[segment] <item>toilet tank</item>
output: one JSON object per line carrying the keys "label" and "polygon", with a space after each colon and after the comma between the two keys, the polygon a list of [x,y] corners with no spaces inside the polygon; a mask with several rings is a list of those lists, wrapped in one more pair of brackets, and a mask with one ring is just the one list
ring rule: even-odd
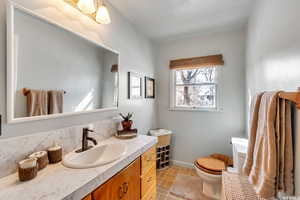
{"label": "toilet tank", "polygon": [[242,172],[242,168],[246,157],[248,145],[248,139],[242,138],[233,137],[231,140],[232,145],[233,157],[233,171],[240,173]]}

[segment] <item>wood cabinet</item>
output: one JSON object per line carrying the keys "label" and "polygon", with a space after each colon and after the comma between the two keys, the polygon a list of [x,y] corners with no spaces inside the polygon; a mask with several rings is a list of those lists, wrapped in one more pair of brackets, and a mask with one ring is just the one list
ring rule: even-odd
{"label": "wood cabinet", "polygon": [[151,148],[141,156],[141,163],[142,167],[141,170],[141,174],[143,175],[154,165],[156,165],[156,147],[154,146]]}
{"label": "wood cabinet", "polygon": [[92,195],[91,194],[87,195],[87,196],[82,199],[84,200],[92,200]]}
{"label": "wood cabinet", "polygon": [[152,187],[156,185],[156,169],[154,165],[152,167],[145,175],[141,176],[141,193],[142,197],[144,197]]}
{"label": "wood cabinet", "polygon": [[147,200],[150,199],[155,200],[156,198],[157,197],[153,195],[156,194],[156,147],[154,146],[151,148],[141,156],[141,198],[142,200],[147,199]]}
{"label": "wood cabinet", "polygon": [[155,146],[146,152],[128,166],[122,170],[90,194],[82,200],[156,200],[156,151]]}
{"label": "wood cabinet", "polygon": [[156,200],[157,193],[156,192],[156,185],[151,188],[149,188],[149,192],[141,199],[143,200]]}
{"label": "wood cabinet", "polygon": [[95,190],[92,194],[93,198],[93,200],[139,200],[140,198],[140,177],[139,179],[140,173],[140,160],[138,159],[135,161],[126,168],[124,169],[99,188]]}

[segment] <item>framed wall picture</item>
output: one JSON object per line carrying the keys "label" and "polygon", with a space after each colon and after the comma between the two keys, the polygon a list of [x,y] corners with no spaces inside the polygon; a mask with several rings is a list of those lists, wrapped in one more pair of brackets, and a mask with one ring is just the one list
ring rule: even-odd
{"label": "framed wall picture", "polygon": [[131,99],[138,99],[142,98],[142,78],[139,74],[132,72],[128,72],[128,98]]}
{"label": "framed wall picture", "polygon": [[145,98],[155,98],[155,80],[153,78],[145,77]]}

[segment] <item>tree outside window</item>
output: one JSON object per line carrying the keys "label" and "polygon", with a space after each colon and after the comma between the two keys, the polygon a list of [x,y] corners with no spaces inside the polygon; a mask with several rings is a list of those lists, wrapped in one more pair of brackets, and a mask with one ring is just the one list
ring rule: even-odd
{"label": "tree outside window", "polygon": [[217,72],[216,67],[205,67],[207,68],[189,69],[179,70],[175,70],[175,106],[178,107],[201,108],[216,109],[216,100],[217,82],[216,77],[217,79]]}

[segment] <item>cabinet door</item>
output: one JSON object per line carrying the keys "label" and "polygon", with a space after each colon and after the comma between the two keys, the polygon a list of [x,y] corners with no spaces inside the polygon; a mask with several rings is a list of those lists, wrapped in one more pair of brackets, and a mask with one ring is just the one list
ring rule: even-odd
{"label": "cabinet door", "polygon": [[146,173],[148,174],[143,175],[141,178],[141,197],[144,198],[151,188],[156,187],[156,169],[155,162],[151,169]]}
{"label": "cabinet door", "polygon": [[156,191],[156,185],[154,185],[142,199],[143,200],[156,200],[156,194],[157,196]]}
{"label": "cabinet door", "polygon": [[138,159],[135,161],[126,168],[112,178],[93,192],[93,200],[139,200],[140,198],[140,159]]}
{"label": "cabinet door", "polygon": [[156,165],[156,146],[151,147],[147,152],[145,152],[141,157],[142,172],[141,174],[143,175],[147,173],[148,171],[149,170],[150,170],[153,165]]}

